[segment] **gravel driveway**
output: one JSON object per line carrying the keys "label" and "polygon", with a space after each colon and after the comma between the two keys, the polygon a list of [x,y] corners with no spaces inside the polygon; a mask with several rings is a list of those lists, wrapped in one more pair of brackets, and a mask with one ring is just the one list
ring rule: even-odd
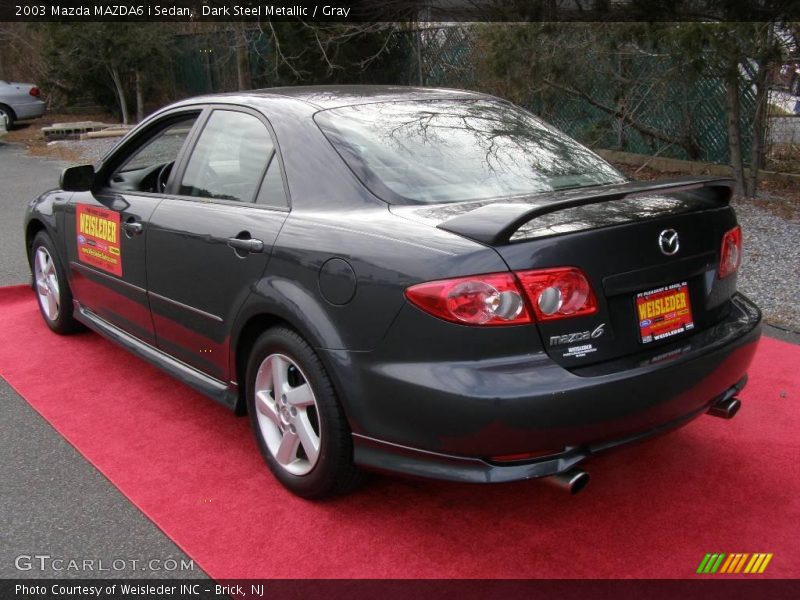
{"label": "gravel driveway", "polygon": [[757,302],[770,324],[800,332],[800,217],[786,218],[744,199],[738,198],[733,202],[743,233],[744,254],[738,281],[739,289]]}
{"label": "gravel driveway", "polygon": [[102,138],[91,140],[82,141],[74,140],[62,140],[51,142],[50,147],[56,146],[74,152],[79,155],[84,163],[97,165],[104,156],[119,142],[121,138],[113,137],[115,138]]}

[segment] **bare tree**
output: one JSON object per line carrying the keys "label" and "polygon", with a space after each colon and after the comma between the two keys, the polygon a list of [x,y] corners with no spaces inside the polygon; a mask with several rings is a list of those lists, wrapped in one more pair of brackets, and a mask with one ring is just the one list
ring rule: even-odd
{"label": "bare tree", "polygon": [[[758,170],[762,163],[769,72],[780,60],[782,49],[772,31],[774,23],[694,23],[565,24],[539,23],[520,26],[508,24],[484,26],[480,36],[482,73],[496,90],[526,105],[537,96],[557,105],[567,97],[579,99],[583,105],[606,113],[618,123],[618,140],[624,141],[624,130],[635,132],[657,153],[680,148],[690,160],[703,158],[703,149],[696,137],[697,127],[695,114],[708,95],[718,94],[725,111],[724,118],[729,162],[739,193],[756,194]],[[755,112],[741,110],[743,98],[752,98],[751,87],[755,96]],[[607,130],[598,129],[598,138],[608,140]],[[704,81],[708,85],[702,95],[697,92]],[[745,168],[746,158],[751,168],[749,175]],[[650,65],[646,68],[633,68],[639,64]],[[750,142],[749,153],[745,147],[745,140]],[[669,111],[661,109],[669,101]]]}
{"label": "bare tree", "polygon": [[[645,140],[665,146],[682,148],[690,158],[699,158],[700,150],[689,126],[680,129],[660,127],[654,124],[653,109],[658,107],[661,100],[660,92],[675,81],[680,65],[668,65],[667,55],[647,44],[649,31],[643,24],[569,24],[535,23],[521,26],[510,24],[484,26],[480,31],[482,74],[484,80],[495,78],[494,85],[504,94],[526,105],[533,97],[552,98],[571,96],[612,117],[618,125],[617,139],[624,140],[626,130],[637,131]],[[656,68],[647,72],[630,67],[647,58]],[[608,93],[598,95],[600,87]]]}
{"label": "bare tree", "polygon": [[376,61],[384,56],[394,33],[403,27],[398,22],[380,23],[312,23],[299,20],[287,23],[260,22],[253,32],[267,40],[265,46],[270,55],[272,75],[284,73],[297,82],[343,74],[356,75],[366,70]]}

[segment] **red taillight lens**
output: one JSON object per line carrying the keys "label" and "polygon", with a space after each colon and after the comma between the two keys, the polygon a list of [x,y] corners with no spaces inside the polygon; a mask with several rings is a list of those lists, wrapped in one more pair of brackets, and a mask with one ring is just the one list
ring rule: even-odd
{"label": "red taillight lens", "polygon": [[518,272],[516,274],[528,298],[538,320],[542,321],[594,314],[597,310],[597,304],[595,296],[587,279],[581,270],[571,267]]}
{"label": "red taillight lens", "polygon": [[597,303],[589,282],[579,269],[571,267],[482,275],[423,283],[408,288],[405,293],[409,301],[426,312],[444,320],[469,325],[515,325],[529,323],[533,320],[524,298],[524,294],[537,319],[543,321],[591,314],[597,311]]}
{"label": "red taillight lens", "polygon": [[502,273],[436,281],[413,286],[406,289],[406,297],[415,305],[428,313],[445,320],[467,325],[516,325],[530,322],[530,317],[513,274],[509,273]]}
{"label": "red taillight lens", "polygon": [[33,96],[34,97],[39,97],[41,92],[40,91],[38,87],[32,87],[29,91],[29,95]]}
{"label": "red taillight lens", "polygon": [[740,226],[737,226],[723,234],[718,275],[719,279],[723,279],[734,273],[738,268],[741,262],[742,252],[742,235]]}

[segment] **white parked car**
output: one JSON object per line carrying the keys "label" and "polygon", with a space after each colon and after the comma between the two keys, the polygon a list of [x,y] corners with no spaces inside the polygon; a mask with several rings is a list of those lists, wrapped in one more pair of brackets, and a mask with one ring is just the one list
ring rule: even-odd
{"label": "white parked car", "polygon": [[45,112],[46,104],[40,98],[40,90],[36,85],[28,83],[7,82],[0,79],[0,121],[4,121],[8,130],[16,121],[32,119],[42,116]]}

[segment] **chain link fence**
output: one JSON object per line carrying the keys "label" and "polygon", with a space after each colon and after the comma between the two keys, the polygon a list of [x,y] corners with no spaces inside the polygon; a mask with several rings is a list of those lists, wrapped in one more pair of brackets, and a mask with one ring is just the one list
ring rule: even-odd
{"label": "chain link fence", "polygon": [[[544,89],[532,100],[530,109],[575,138],[592,147],[673,158],[723,163],[729,160],[725,89],[722,81],[714,78],[680,77],[671,59],[659,56],[644,56],[626,63],[624,72],[618,72],[618,81],[625,81],[623,86],[606,79],[606,73],[615,69],[586,69],[584,87],[585,95]],[[740,91],[740,124],[742,128],[742,146],[745,157],[749,155],[750,139],[748,124],[752,122],[756,104],[755,91],[751,85],[743,85]]]}
{"label": "chain link fence", "polygon": [[800,173],[800,57],[787,61],[773,73],[768,109],[767,128],[765,138],[765,168],[769,170]]}

